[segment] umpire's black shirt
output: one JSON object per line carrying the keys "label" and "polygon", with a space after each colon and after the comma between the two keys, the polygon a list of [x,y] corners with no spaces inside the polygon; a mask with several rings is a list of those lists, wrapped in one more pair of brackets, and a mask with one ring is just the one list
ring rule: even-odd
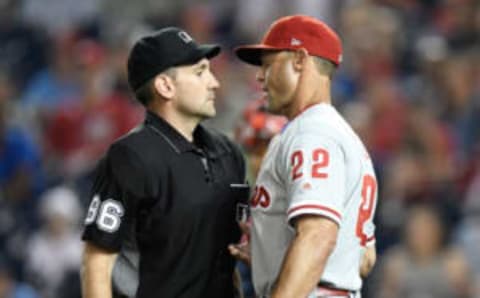
{"label": "umpire's black shirt", "polygon": [[238,241],[240,234],[235,218],[236,204],[248,196],[246,189],[237,186],[245,182],[245,165],[240,152],[226,137],[209,131],[199,125],[194,133],[194,142],[190,143],[164,120],[148,111],[144,124],[113,144],[98,165],[91,202],[86,219],[83,239],[110,250],[119,251],[129,231],[134,228],[140,257],[138,298],[160,297],[165,298],[224,298],[233,297],[232,276],[235,261],[229,256],[227,245]]}

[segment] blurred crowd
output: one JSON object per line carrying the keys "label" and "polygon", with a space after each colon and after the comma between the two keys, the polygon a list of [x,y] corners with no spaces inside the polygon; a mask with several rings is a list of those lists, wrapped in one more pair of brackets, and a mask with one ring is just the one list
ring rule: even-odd
{"label": "blurred crowd", "polygon": [[280,120],[270,121],[251,116],[252,103],[261,94],[255,81],[255,69],[240,63],[234,58],[232,50],[237,44],[258,41],[269,24],[279,16],[298,13],[312,15],[326,22],[340,33],[344,49],[343,61],[334,79],[333,102],[362,138],[372,155],[379,180],[380,194],[376,221],[379,261],[364,290],[364,297],[382,298],[407,297],[480,297],[480,106],[480,2],[475,0],[199,0],[140,0],[0,0],[0,298],[79,298],[78,275],[82,245],[80,239],[81,223],[88,198],[91,172],[97,160],[112,141],[128,131],[143,119],[143,109],[135,101],[126,82],[125,60],[131,45],[140,35],[165,26],[173,25],[183,27],[200,42],[219,42],[224,49],[220,57],[213,60],[212,66],[222,85],[217,94],[217,117],[206,124],[226,133],[243,145],[252,165],[252,178],[271,135],[261,130],[266,127],[276,130]]}

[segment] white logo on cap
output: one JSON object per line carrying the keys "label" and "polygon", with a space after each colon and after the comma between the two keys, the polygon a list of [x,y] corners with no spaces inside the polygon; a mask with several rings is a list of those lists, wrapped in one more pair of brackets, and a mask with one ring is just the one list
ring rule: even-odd
{"label": "white logo on cap", "polygon": [[178,35],[185,43],[189,43],[193,41],[193,39],[189,34],[184,31],[180,31],[179,33],[178,31]]}
{"label": "white logo on cap", "polygon": [[292,38],[291,41],[291,45],[293,46],[297,46],[302,44],[303,43],[299,40],[295,38]]}

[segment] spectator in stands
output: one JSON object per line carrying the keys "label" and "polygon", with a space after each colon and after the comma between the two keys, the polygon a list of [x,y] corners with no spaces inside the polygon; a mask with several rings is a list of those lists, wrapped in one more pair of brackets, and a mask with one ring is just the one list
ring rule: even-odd
{"label": "spectator in stands", "polygon": [[404,232],[404,241],[399,245],[389,250],[384,257],[377,297],[382,298],[418,297],[453,298],[462,298],[471,297],[472,284],[469,269],[464,255],[458,250],[450,246],[445,227],[444,227],[439,213],[432,207],[425,205],[418,205],[410,208]]}
{"label": "spectator in stands", "polygon": [[73,270],[79,271],[81,261],[82,243],[80,239],[79,220],[82,213],[77,195],[69,188],[62,186],[58,186],[45,192],[42,196],[41,200],[40,211],[43,221],[39,231],[32,235],[28,242],[27,260],[26,264],[29,274],[29,278],[32,282],[40,291],[43,298],[56,298],[55,294],[64,277]]}
{"label": "spectator in stands", "polygon": [[46,44],[46,37],[41,30],[41,28],[36,28],[28,24],[26,20],[19,17],[18,10],[21,1],[9,0],[0,1],[0,67],[11,76],[12,82],[17,89],[22,91],[25,84],[35,72],[45,66]]}
{"label": "spectator in stands", "polygon": [[75,55],[79,68],[79,82],[82,87],[82,94],[78,101],[68,102],[58,105],[56,110],[51,114],[47,122],[45,138],[48,151],[47,157],[55,166],[56,174],[62,177],[76,179],[89,172],[103,153],[112,142],[135,126],[143,118],[143,112],[139,105],[135,105],[126,95],[118,92],[109,85],[109,68],[106,49],[100,44],[92,40],[84,40],[77,42],[76,55]]}
{"label": "spectator in stands", "polygon": [[11,270],[7,261],[0,257],[0,297],[5,298],[38,298],[40,297],[33,288],[29,285],[25,283],[17,281],[12,274]]}
{"label": "spectator in stands", "polygon": [[28,133],[11,124],[10,119],[12,104],[12,86],[7,76],[0,73],[0,249],[13,263],[13,272],[16,278],[22,276],[24,246],[22,244],[35,227],[37,222],[35,214],[35,209],[37,205],[37,199],[43,188],[44,179],[41,167],[40,152],[37,144],[35,144]]}

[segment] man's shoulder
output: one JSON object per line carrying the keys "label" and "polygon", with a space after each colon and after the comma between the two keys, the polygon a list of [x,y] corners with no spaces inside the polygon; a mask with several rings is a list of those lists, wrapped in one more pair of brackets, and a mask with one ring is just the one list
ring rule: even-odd
{"label": "man's shoulder", "polygon": [[116,140],[112,143],[112,146],[120,146],[133,147],[148,142],[150,137],[151,137],[144,124],[140,124]]}
{"label": "man's shoulder", "polygon": [[303,118],[299,126],[299,129],[308,133],[311,133],[325,135],[341,141],[344,138],[350,138],[354,132],[350,125],[338,111],[333,107],[328,107],[316,114],[312,113]]}
{"label": "man's shoulder", "polygon": [[290,150],[300,146],[316,146],[320,147],[324,146],[335,147],[345,152],[348,151],[348,148],[354,146],[356,149],[355,133],[348,128],[348,124],[344,123],[335,115],[331,117],[306,117],[289,124],[281,135],[280,146],[286,146]]}
{"label": "man's shoulder", "polygon": [[325,118],[305,117],[288,125],[282,134],[282,137],[286,139],[300,139],[304,138],[309,139],[318,139],[319,137],[324,138],[322,137],[331,138],[337,140],[342,133],[342,127],[336,121],[332,122]]}
{"label": "man's shoulder", "polygon": [[141,124],[134,128],[130,131],[113,142],[110,146],[107,152],[107,156],[112,159],[130,158],[137,159],[137,160],[148,164],[152,156],[156,156],[157,161],[165,154],[158,154],[159,144],[163,144],[157,140],[162,138],[157,138],[145,125]]}

